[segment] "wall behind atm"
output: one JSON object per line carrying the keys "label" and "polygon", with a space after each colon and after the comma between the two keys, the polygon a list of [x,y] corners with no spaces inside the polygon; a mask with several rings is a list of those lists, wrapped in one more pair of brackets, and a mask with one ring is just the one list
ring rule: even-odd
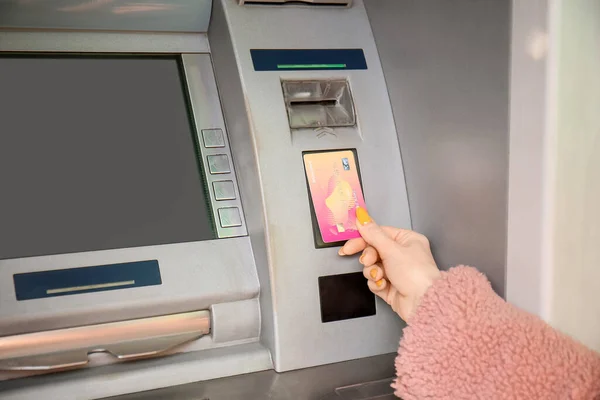
{"label": "wall behind atm", "polygon": [[510,20],[510,1],[434,0],[366,0],[365,2],[382,62],[394,114],[405,170],[413,228],[429,237],[436,260],[443,269],[462,263],[475,266],[487,275],[498,293],[505,294],[509,114]]}
{"label": "wall behind atm", "polygon": [[551,193],[554,219],[552,229],[553,252],[551,269],[552,273],[550,323],[600,352],[600,130],[600,2],[587,0],[562,0],[553,2],[554,9],[550,15],[554,24],[550,51],[556,55],[552,58],[556,95],[550,98],[555,104],[553,153],[555,185]]}

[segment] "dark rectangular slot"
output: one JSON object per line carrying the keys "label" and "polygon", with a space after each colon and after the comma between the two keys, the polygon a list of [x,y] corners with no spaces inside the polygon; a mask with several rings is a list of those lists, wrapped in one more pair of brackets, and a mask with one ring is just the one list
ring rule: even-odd
{"label": "dark rectangular slot", "polygon": [[158,261],[153,260],[135,262],[55,270],[16,274],[13,277],[17,301],[43,298],[122,289],[158,285],[162,284]]}
{"label": "dark rectangular slot", "polygon": [[291,101],[290,104],[294,106],[307,106],[311,105],[326,106],[334,106],[337,104],[337,100],[321,100],[317,101]]}
{"label": "dark rectangular slot", "polygon": [[369,290],[366,280],[361,272],[324,276],[318,278],[320,302],[321,314],[321,321],[325,323],[356,318],[360,318],[375,315],[376,313],[375,295]]}

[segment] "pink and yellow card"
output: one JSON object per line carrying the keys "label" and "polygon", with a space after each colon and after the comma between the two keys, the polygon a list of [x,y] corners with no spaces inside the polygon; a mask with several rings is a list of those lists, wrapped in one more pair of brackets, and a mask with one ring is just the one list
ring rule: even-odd
{"label": "pink and yellow card", "polygon": [[305,169],[315,213],[322,238],[324,243],[332,243],[360,237],[356,225],[356,206],[365,207],[365,203],[361,186],[354,152],[349,150],[303,154]]}

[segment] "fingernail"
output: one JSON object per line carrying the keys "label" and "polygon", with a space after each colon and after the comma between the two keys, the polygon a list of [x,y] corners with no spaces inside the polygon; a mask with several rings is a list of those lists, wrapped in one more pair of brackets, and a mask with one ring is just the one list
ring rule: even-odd
{"label": "fingernail", "polygon": [[366,209],[365,209],[361,207],[357,207],[356,210],[356,216],[358,221],[360,225],[365,225],[371,222],[372,222],[372,220]]}
{"label": "fingernail", "polygon": [[364,255],[361,255],[359,258],[359,263],[364,264],[363,262],[364,258]]}
{"label": "fingernail", "polygon": [[376,284],[379,288],[380,287],[383,285],[383,279],[381,279],[377,281]]}
{"label": "fingernail", "polygon": [[343,248],[340,248],[338,252],[338,255],[343,256],[345,256],[346,255],[343,250]]}
{"label": "fingernail", "polygon": [[371,268],[370,275],[373,279],[375,279],[377,275],[377,271],[374,267],[372,270]]}

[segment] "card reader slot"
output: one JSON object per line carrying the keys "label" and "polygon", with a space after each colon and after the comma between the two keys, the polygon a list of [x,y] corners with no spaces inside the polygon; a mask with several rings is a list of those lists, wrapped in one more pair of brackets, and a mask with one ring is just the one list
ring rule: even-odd
{"label": "card reader slot", "polygon": [[[325,242],[321,234],[315,209],[314,200],[310,188],[309,180],[307,175],[305,175],[306,181],[306,188],[308,196],[314,243],[316,249],[321,249],[333,247],[341,247],[346,241],[332,242]],[[331,150],[322,150],[306,151],[302,152],[303,159],[306,154],[313,154],[337,152],[351,151],[352,152],[356,167],[356,171],[361,189],[362,191],[362,179],[358,155],[356,149],[333,149]]]}
{"label": "card reader slot", "polygon": [[[344,127],[356,125],[356,117],[349,82],[343,79],[332,79],[330,80],[282,80],[282,88],[288,116],[289,128],[294,129],[304,129],[328,127]],[[282,68],[297,68],[301,65],[287,64],[277,64]],[[307,65],[312,68],[319,65]]]}
{"label": "card reader slot", "polygon": [[130,360],[157,356],[167,352],[175,347],[210,333],[211,324],[209,311],[192,312],[126,321],[10,336],[0,337],[0,370],[25,371],[46,371],[85,366],[88,362],[88,354],[100,352],[108,353],[120,360]]}
{"label": "card reader slot", "polygon": [[306,106],[313,105],[318,106],[329,107],[336,106],[339,100],[335,99],[316,99],[314,100],[294,100],[290,101],[290,105],[293,106]]}

